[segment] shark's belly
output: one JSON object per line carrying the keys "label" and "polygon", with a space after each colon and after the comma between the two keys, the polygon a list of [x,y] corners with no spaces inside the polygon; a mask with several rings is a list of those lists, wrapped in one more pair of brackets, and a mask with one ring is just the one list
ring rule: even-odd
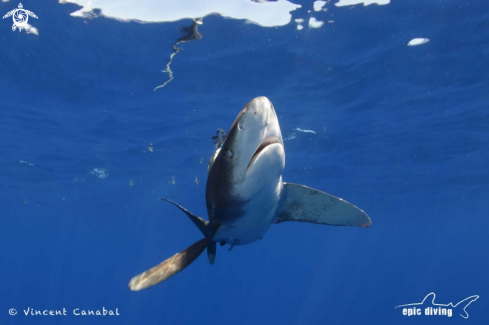
{"label": "shark's belly", "polygon": [[268,230],[275,216],[282,188],[281,179],[276,187],[271,187],[258,192],[251,198],[246,203],[241,210],[241,216],[228,220],[224,220],[220,222],[221,226],[214,238],[215,242],[224,242],[233,245],[246,245],[263,238],[264,235]]}

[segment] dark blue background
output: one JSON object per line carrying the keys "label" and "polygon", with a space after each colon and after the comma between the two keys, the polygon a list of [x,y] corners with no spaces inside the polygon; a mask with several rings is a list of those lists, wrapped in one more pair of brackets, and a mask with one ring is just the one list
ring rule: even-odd
{"label": "dark blue background", "polygon": [[[124,23],[104,18],[82,19],[68,16],[79,7],[50,1],[25,1],[23,7],[37,13],[39,20],[31,19],[40,36],[11,32],[11,19],[1,20],[0,43],[0,223],[0,324],[462,324],[487,324],[488,279],[489,177],[489,5],[488,1],[395,1],[385,6],[327,7],[329,11],[309,14],[312,1],[293,13],[293,17],[335,21],[320,28],[297,31],[295,22],[279,28],[266,28],[218,16],[207,16],[199,30],[205,35],[200,41],[185,43],[171,65],[176,78],[163,89],[152,90],[168,79],[164,71],[174,41],[180,36],[179,27],[190,24],[190,20],[160,24]],[[269,97],[277,110],[284,138],[296,133],[296,139],[285,141],[286,157],[285,181],[300,183],[340,196],[367,211],[374,223],[368,230],[297,223],[273,225],[263,240],[231,251],[219,249],[213,267],[203,257],[169,281],[143,292],[131,292],[126,286],[131,277],[154,265],[201,238],[200,232],[175,208],[157,199],[165,196],[206,218],[204,199],[207,161],[214,148],[210,138],[218,127],[228,128],[241,108],[259,94]],[[481,297],[466,309],[471,317],[403,317],[396,305],[419,302],[431,291],[437,293],[437,303],[455,303],[473,294]],[[119,308],[120,317],[24,317],[22,309]],[[427,37],[432,41],[419,47],[405,46],[414,37]],[[89,173],[95,168],[105,168],[109,176],[103,180]],[[0,4],[2,15],[18,5],[13,1]],[[19,309],[16,317],[8,316],[8,308]],[[316,134],[298,132],[295,128],[315,130]]]}

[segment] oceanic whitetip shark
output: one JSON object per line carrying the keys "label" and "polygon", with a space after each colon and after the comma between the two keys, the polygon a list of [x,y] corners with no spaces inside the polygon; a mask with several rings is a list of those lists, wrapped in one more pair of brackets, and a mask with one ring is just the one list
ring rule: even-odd
{"label": "oceanic whitetip shark", "polygon": [[241,111],[232,125],[221,147],[217,149],[209,163],[209,170],[206,188],[206,202],[209,221],[197,216],[178,204],[167,199],[161,199],[172,203],[185,213],[203,234],[204,238],[152,268],[132,278],[129,284],[131,290],[138,291],[155,285],[178,273],[191,263],[207,248],[209,264],[214,264],[216,253],[216,243],[231,245],[230,249],[236,245],[246,245],[262,238],[272,224],[290,221],[297,221],[336,226],[346,226],[369,227],[372,222],[365,212],[353,205],[337,197],[303,185],[282,182],[282,174],[285,164],[285,155],[282,137],[276,113],[272,104],[266,97],[258,97],[249,102]]}

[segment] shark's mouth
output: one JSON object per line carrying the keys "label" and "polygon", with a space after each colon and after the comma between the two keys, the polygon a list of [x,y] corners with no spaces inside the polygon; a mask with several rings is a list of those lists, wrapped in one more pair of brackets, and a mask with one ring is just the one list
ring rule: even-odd
{"label": "shark's mouth", "polygon": [[256,159],[263,150],[270,145],[277,143],[280,143],[280,140],[275,136],[271,137],[270,137],[263,140],[260,145],[256,150],[253,155],[247,167],[247,171],[248,170],[250,166],[254,163]]}

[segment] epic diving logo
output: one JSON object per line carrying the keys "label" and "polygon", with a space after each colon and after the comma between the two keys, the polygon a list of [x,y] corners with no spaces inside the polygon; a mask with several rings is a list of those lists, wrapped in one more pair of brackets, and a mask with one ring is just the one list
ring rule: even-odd
{"label": "epic diving logo", "polygon": [[13,20],[12,30],[14,31],[18,28],[20,33],[22,29],[24,29],[28,34],[32,26],[28,24],[28,17],[30,16],[37,19],[38,18],[33,12],[23,9],[23,5],[19,2],[18,8],[11,11],[4,15],[3,18],[4,19],[9,17],[12,16]]}
{"label": "epic diving logo", "polygon": [[[472,302],[476,301],[479,297],[478,295],[474,295],[464,299],[454,305],[451,301],[449,304],[439,304],[435,303],[435,298],[436,296],[434,292],[431,292],[424,298],[422,302],[418,303],[414,303],[401,305],[394,307],[397,308],[402,308],[402,315],[407,316],[419,316],[423,315],[428,316],[441,316],[452,317],[455,313],[466,319],[470,317],[466,309]],[[429,296],[432,296],[431,302],[427,301]]]}

